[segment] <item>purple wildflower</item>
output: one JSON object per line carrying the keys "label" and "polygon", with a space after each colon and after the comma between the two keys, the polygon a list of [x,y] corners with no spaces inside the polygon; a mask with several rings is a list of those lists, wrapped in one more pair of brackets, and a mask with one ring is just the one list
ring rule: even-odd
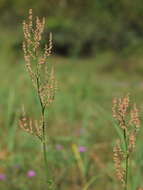
{"label": "purple wildflower", "polygon": [[4,181],[6,179],[6,175],[1,173],[0,174],[0,181]]}
{"label": "purple wildflower", "polygon": [[30,178],[36,176],[36,172],[34,170],[30,170],[27,172],[27,176]]}
{"label": "purple wildflower", "polygon": [[79,152],[86,152],[87,148],[84,146],[79,146],[78,148]]}
{"label": "purple wildflower", "polygon": [[57,150],[59,151],[63,149],[63,146],[59,144],[57,144],[56,147]]}

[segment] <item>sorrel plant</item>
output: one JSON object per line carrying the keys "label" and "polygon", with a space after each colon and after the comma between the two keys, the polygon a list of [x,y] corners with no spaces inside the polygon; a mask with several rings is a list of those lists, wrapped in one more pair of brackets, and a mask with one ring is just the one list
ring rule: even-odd
{"label": "sorrel plant", "polygon": [[120,139],[118,139],[115,146],[113,151],[114,153],[114,161],[116,172],[117,179],[120,181],[124,190],[128,190],[129,188],[129,181],[130,177],[129,172],[131,168],[131,164],[132,154],[134,152],[135,148],[135,142],[138,130],[139,130],[140,126],[140,122],[139,118],[138,113],[139,112],[135,104],[134,104],[132,108],[131,107],[129,103],[129,95],[128,95],[123,98],[117,99],[115,98],[113,101],[113,105],[112,110],[113,108],[113,116],[116,120],[119,127],[120,132]]}
{"label": "sorrel plant", "polygon": [[46,174],[48,185],[49,190],[51,187],[52,180],[50,176],[48,163],[47,156],[47,149],[46,151],[47,141],[46,129],[47,127],[46,116],[45,114],[50,105],[54,100],[55,95],[56,83],[54,72],[54,67],[48,63],[47,59],[51,55],[52,47],[52,35],[50,32],[49,37],[49,42],[47,46],[47,43],[43,49],[42,48],[41,42],[42,38],[42,35],[44,31],[45,23],[45,18],[41,19],[38,17],[36,17],[35,23],[33,18],[32,9],[30,9],[29,12],[29,16],[28,20],[23,22],[23,30],[24,36],[23,49],[26,69],[29,74],[30,77],[34,88],[38,98],[41,109],[40,118],[39,120],[33,120],[28,118],[25,113],[24,108],[22,117],[19,122],[21,128],[25,131],[39,138],[43,148],[43,154],[45,165]]}

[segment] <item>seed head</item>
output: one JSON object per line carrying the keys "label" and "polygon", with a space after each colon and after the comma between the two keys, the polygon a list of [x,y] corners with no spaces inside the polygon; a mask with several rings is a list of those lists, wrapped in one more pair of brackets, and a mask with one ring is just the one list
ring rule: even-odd
{"label": "seed head", "polygon": [[116,176],[117,178],[122,184],[123,185],[125,184],[124,175],[125,174],[124,170],[121,165],[123,157],[123,155],[122,151],[120,147],[120,141],[117,141],[116,145],[114,147],[113,152],[113,156],[114,164],[116,172]]}
{"label": "seed head", "polygon": [[130,118],[131,116],[130,123],[130,124],[135,126],[135,127],[137,131],[140,127],[140,122],[138,114],[139,112],[136,106],[136,104],[134,104],[134,106],[130,113]]}
{"label": "seed head", "polygon": [[41,123],[36,120],[35,121],[28,117],[27,117],[23,106],[22,113],[22,115],[19,120],[19,124],[20,128],[26,132],[35,136],[37,136],[41,141],[41,133],[42,135],[41,130]]}

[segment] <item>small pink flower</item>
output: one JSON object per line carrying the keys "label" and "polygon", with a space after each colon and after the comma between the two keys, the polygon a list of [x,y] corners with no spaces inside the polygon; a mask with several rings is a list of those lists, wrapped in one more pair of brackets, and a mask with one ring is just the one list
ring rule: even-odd
{"label": "small pink flower", "polygon": [[36,176],[36,172],[34,170],[30,170],[27,172],[27,176],[30,178]]}
{"label": "small pink flower", "polygon": [[87,148],[84,146],[79,146],[78,150],[80,151],[78,152],[86,152]]}
{"label": "small pink flower", "polygon": [[4,181],[6,179],[6,175],[1,173],[0,174],[0,181]]}
{"label": "small pink flower", "polygon": [[57,150],[59,151],[63,149],[63,146],[59,144],[57,144],[56,147]]}

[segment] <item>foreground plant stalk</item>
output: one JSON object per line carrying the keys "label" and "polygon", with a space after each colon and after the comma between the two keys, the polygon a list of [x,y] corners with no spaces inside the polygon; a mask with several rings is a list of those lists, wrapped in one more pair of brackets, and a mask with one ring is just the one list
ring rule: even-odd
{"label": "foreground plant stalk", "polygon": [[48,185],[48,189],[51,189],[52,180],[51,179],[49,169],[47,155],[47,139],[46,130],[47,126],[46,117],[46,112],[51,104],[54,100],[56,87],[56,83],[53,66],[48,63],[48,58],[51,54],[52,46],[52,35],[50,32],[49,39],[49,43],[45,45],[44,49],[41,48],[41,44],[42,36],[44,30],[45,24],[45,19],[40,19],[37,16],[35,22],[33,22],[32,8],[29,11],[29,16],[28,20],[23,22],[23,28],[24,36],[23,49],[26,69],[28,72],[30,76],[33,85],[37,94],[39,102],[41,109],[40,118],[37,120],[32,120],[31,118],[27,117],[24,110],[23,109],[23,114],[19,122],[21,128],[27,132],[39,138],[41,142],[43,150],[43,154],[45,165],[47,179]]}
{"label": "foreground plant stalk", "polygon": [[130,162],[133,151],[134,153],[135,147],[135,142],[138,130],[139,130],[140,126],[140,122],[138,114],[138,110],[135,104],[132,109],[131,107],[130,109],[129,100],[129,95],[128,95],[123,98],[117,99],[115,98],[113,101],[113,106],[112,108],[113,112],[113,116],[116,120],[118,125],[121,132],[120,137],[120,139],[118,139],[115,146],[113,150],[114,154],[114,158],[113,156],[115,166],[117,179],[120,181],[124,190],[129,190],[129,178]]}

